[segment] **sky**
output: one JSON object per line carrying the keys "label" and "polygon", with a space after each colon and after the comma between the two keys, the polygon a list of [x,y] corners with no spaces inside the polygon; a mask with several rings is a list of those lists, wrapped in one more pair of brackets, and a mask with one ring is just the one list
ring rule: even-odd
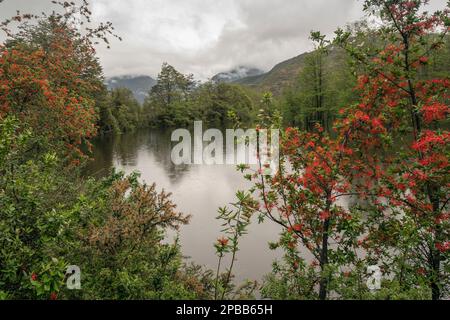
{"label": "sky", "polygon": [[[308,38],[311,30],[319,30],[323,33],[332,36],[336,28],[363,18],[362,0],[90,0],[94,22],[111,21],[115,27],[116,32],[124,41],[112,40],[111,50],[100,45],[97,49],[106,76],[137,75],[148,75],[156,77],[163,62],[167,62],[183,73],[193,73],[197,79],[205,80],[220,72],[229,70],[240,65],[259,68],[265,71],[270,70],[274,65],[311,49],[311,44]],[[0,5],[0,20],[13,15],[16,9],[30,13],[49,12],[53,10],[50,0],[5,0]],[[443,8],[447,0],[430,0],[430,10]]]}

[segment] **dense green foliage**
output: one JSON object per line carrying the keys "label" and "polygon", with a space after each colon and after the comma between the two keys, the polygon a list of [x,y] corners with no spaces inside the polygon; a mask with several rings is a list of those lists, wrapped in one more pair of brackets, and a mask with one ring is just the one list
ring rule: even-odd
{"label": "dense green foliage", "polygon": [[[135,174],[129,177],[114,173],[109,177],[102,180],[79,180],[73,170],[63,167],[56,153],[33,154],[32,159],[26,160],[26,151],[33,140],[31,131],[23,131],[15,118],[5,118],[0,125],[1,157],[0,202],[0,247],[0,297],[10,299],[63,298],[108,299],[182,299],[206,298],[211,295],[212,277],[197,267],[185,267],[178,244],[161,244],[167,227],[175,228],[188,222],[188,218],[175,211],[168,194],[156,192],[155,186],[146,186],[139,183]],[[83,291],[73,292],[65,289],[65,270],[69,264],[77,264],[83,271]]]}
{"label": "dense green foliage", "polygon": [[[280,110],[282,110],[285,126],[292,126],[311,131],[317,123],[323,126],[326,130],[331,132],[333,122],[339,117],[338,111],[341,107],[352,103],[357,97],[354,89],[356,85],[356,74],[361,71],[355,62],[351,60],[343,50],[337,46],[319,40],[313,37],[314,31],[311,38],[317,45],[315,50],[304,57],[302,61],[302,67],[296,83],[287,87],[282,94],[278,97]],[[447,77],[450,66],[450,37],[446,36],[444,40],[444,46],[437,52],[433,52],[428,63],[418,72],[418,77],[424,79]],[[368,43],[364,39],[374,37],[373,31],[359,24],[355,36],[355,41],[361,45],[365,44],[367,50],[372,54],[383,47],[377,40]]]}
{"label": "dense green foliage", "polygon": [[339,106],[349,103],[354,96],[353,91],[356,82],[356,78],[352,72],[346,56],[342,51],[336,48],[331,48],[322,35],[313,32],[311,38],[316,44],[316,50],[309,54],[304,59],[303,67],[298,77],[297,83],[286,91],[281,98],[281,107],[286,125],[299,127],[305,130],[312,130],[317,123],[321,124],[326,130],[330,130],[337,115]]}
{"label": "dense green foliage", "polygon": [[[0,59],[0,299],[59,299],[72,298],[95,299],[198,299],[212,297],[212,273],[195,265],[185,266],[178,243],[166,244],[162,242],[168,228],[176,229],[189,221],[189,217],[177,211],[168,194],[139,182],[136,175],[126,176],[115,172],[102,180],[80,178],[80,167],[87,155],[83,152],[90,145],[89,140],[95,133],[95,124],[100,118],[100,128],[119,132],[132,129],[139,125],[140,108],[128,90],[118,89],[107,94],[102,83],[102,77],[90,37],[101,36],[109,25],[91,29],[87,39],[66,23],[71,16],[55,14],[39,18],[36,26],[23,25],[21,33],[9,35],[11,39],[1,52]],[[68,265],[79,265],[83,271],[83,291],[75,292],[66,289],[66,269]],[[80,14],[90,14],[82,8]]]}
{"label": "dense green foliage", "polygon": [[195,82],[192,75],[184,75],[179,72],[173,67],[165,63],[157,79],[157,83],[151,90],[148,99],[144,102],[143,112],[146,114],[148,123],[152,126],[167,127],[187,127],[191,125],[197,120],[202,120],[206,123],[213,126],[224,126],[230,123],[233,118],[230,117],[230,113],[239,118],[239,120],[245,123],[249,123],[254,117],[253,102],[244,90],[237,85],[222,83],[207,82],[203,84],[199,84]]}
{"label": "dense green foliage", "polygon": [[107,92],[103,89],[101,94],[98,96],[96,101],[99,114],[98,126],[101,133],[111,133],[118,134],[148,126],[143,119],[144,119],[143,109],[137,101],[130,90],[125,88],[117,88]]}

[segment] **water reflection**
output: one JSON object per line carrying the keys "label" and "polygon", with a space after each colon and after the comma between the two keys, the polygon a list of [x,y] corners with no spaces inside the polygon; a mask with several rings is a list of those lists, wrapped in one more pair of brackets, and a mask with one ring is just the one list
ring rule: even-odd
{"label": "water reflection", "polygon": [[177,166],[173,164],[170,157],[172,145],[170,140],[171,132],[167,130],[139,130],[139,131],[116,136],[107,136],[99,138],[94,141],[94,148],[93,157],[94,161],[89,164],[86,170],[86,174],[100,177],[106,175],[111,168],[143,167],[145,169],[152,170],[154,165],[164,169],[165,173],[171,180],[173,184],[179,183],[186,173],[190,170],[190,166],[185,165]]}
{"label": "water reflection", "polygon": [[[87,175],[103,176],[113,167],[117,168],[126,172],[139,171],[143,180],[149,184],[155,182],[159,189],[164,189],[172,193],[174,200],[181,212],[194,215],[189,225],[182,228],[180,238],[184,254],[192,258],[196,263],[215,268],[217,263],[214,253],[213,243],[219,235],[221,229],[220,222],[215,219],[217,215],[217,209],[235,200],[235,194],[237,190],[244,190],[250,187],[233,165],[191,165],[175,166],[171,160],[171,151],[174,144],[170,142],[171,131],[149,130],[143,130],[118,136],[110,136],[101,138],[94,142],[93,162],[87,167]],[[243,240],[235,270],[237,279],[259,279],[271,270],[272,261],[281,255],[277,252],[269,251],[267,243],[277,239],[279,231],[278,226],[268,223],[259,225],[255,222],[250,228],[250,232]]]}

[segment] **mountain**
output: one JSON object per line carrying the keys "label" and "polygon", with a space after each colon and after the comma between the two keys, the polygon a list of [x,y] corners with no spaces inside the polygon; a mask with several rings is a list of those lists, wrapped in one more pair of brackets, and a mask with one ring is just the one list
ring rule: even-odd
{"label": "mountain", "polygon": [[239,66],[229,71],[219,73],[212,78],[212,81],[219,83],[225,82],[226,83],[234,82],[247,77],[251,77],[260,75],[264,73],[262,70],[255,68],[243,66]]}
{"label": "mountain", "polygon": [[[261,92],[268,91],[272,92],[275,95],[279,95],[286,89],[294,85],[298,79],[300,73],[303,69],[305,65],[305,58],[312,54],[312,52],[306,52],[282,62],[274,66],[269,72],[258,75],[250,76],[233,81],[233,82],[247,86]],[[344,57],[342,50],[334,47],[329,47],[329,55],[325,58],[327,65],[333,69],[338,68],[340,64],[345,63],[343,59]]]}
{"label": "mountain", "polygon": [[136,99],[141,103],[143,103],[148,94],[149,90],[156,84],[156,80],[149,76],[131,76],[126,76],[114,77],[106,79],[105,83],[109,90],[117,88],[126,88],[132,91]]}
{"label": "mountain", "polygon": [[[314,52],[306,52],[282,62],[274,66],[269,72],[258,75],[250,76],[235,80],[233,82],[247,86],[260,93],[262,92],[269,91],[276,95],[282,94],[284,90],[289,88],[298,84],[299,75],[306,65],[306,58]],[[328,54],[324,60],[324,66],[329,74],[331,73],[338,77],[346,77],[350,71],[348,64],[346,53],[341,49],[331,44],[328,48]],[[433,63],[428,66],[426,72],[435,77],[445,77],[449,75],[447,71],[450,67],[450,35],[444,39],[444,45],[441,52],[432,58]],[[378,39],[371,37],[369,38],[365,37],[357,40],[360,44],[365,46],[372,51],[377,48],[382,48],[384,42]]]}
{"label": "mountain", "polygon": [[277,93],[281,93],[281,91],[293,83],[302,69],[304,64],[304,60],[308,53],[304,53],[300,55],[280,63],[273,67],[269,72],[261,74],[238,79],[234,82],[251,87],[260,91],[271,91],[276,94]]}

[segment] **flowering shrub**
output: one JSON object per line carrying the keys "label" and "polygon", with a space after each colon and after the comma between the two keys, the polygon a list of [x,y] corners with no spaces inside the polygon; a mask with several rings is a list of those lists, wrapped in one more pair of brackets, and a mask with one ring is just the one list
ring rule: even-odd
{"label": "flowering shrub", "polygon": [[[429,60],[428,55],[441,47],[449,29],[449,9],[432,14],[420,13],[420,9],[427,1],[366,1],[366,8],[377,7],[385,25],[378,33],[390,42],[376,57],[370,60],[350,44],[349,35],[338,33],[338,42],[356,59],[362,62],[367,71],[366,75],[360,79],[361,100],[359,105],[344,111],[344,119],[340,125],[341,135],[352,127],[352,133],[349,138],[349,146],[361,151],[359,158],[364,162],[357,168],[359,176],[366,181],[358,187],[368,191],[371,206],[368,231],[364,246],[370,254],[368,259],[383,264],[386,274],[394,273],[399,280],[401,288],[423,281],[430,290],[435,300],[445,296],[449,280],[447,251],[445,245],[449,238],[448,204],[449,184],[449,133],[442,124],[448,119],[450,79],[421,79],[419,71]],[[361,114],[367,115],[363,123],[357,117]]]}
{"label": "flowering shrub", "polygon": [[[335,124],[336,137],[332,138],[318,125],[313,132],[305,133],[288,127],[283,139],[279,172],[275,177],[265,176],[260,169],[246,177],[255,181],[255,190],[262,204],[256,212],[282,226],[283,230],[280,241],[271,246],[282,246],[286,252],[286,267],[275,266],[275,274],[269,277],[265,292],[272,292],[278,283],[285,290],[294,290],[299,297],[327,299],[330,295],[348,297],[349,285],[358,288],[360,298],[367,295],[361,290],[367,266],[379,264],[388,280],[384,283],[395,290],[398,297],[415,285],[421,295],[439,299],[446,295],[449,283],[449,216],[448,212],[449,176],[449,134],[444,125],[449,113],[449,79],[422,79],[419,72],[429,61],[428,54],[441,48],[450,26],[449,9],[432,14],[421,13],[421,8],[427,1],[366,0],[365,7],[366,12],[378,14],[384,24],[375,32],[386,44],[377,52],[368,52],[365,47],[356,43],[354,33],[337,30],[334,44],[344,49],[362,71],[356,89],[359,95],[359,101],[340,110],[340,118]],[[338,200],[348,196],[362,205],[343,206]],[[309,251],[311,258],[304,252]]]}

